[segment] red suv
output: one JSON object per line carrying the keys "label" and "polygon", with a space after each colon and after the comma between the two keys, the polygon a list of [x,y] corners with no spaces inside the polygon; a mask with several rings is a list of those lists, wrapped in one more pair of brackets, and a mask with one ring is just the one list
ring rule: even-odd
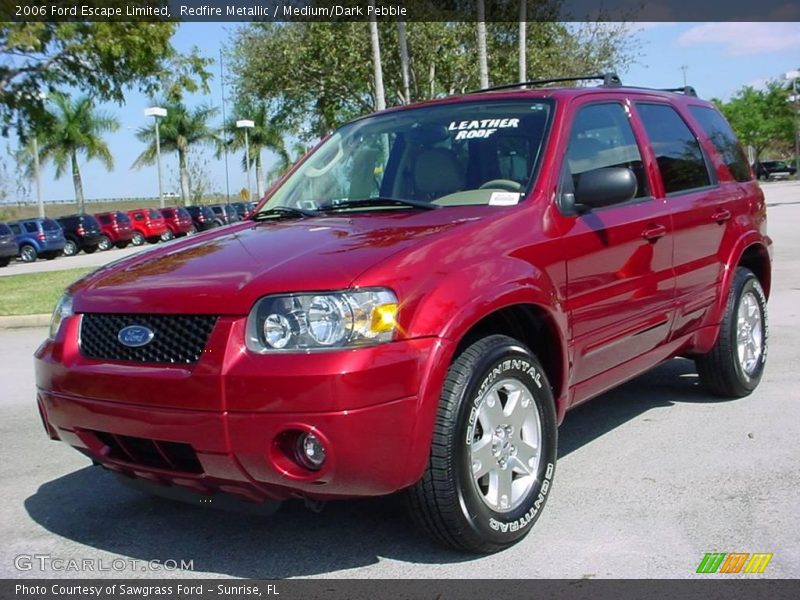
{"label": "red suv", "polygon": [[131,242],[134,233],[130,218],[124,212],[118,211],[111,211],[113,212],[98,213],[94,215],[100,225],[103,236],[98,247],[102,250],[106,250],[114,246],[121,249],[127,247]]}
{"label": "red suv", "polygon": [[154,209],[143,208],[129,211],[127,213],[131,220],[134,232],[132,238],[132,243],[137,246],[141,245],[146,241],[150,243],[156,243],[168,230],[167,226],[163,217],[160,212]]}
{"label": "red suv", "polygon": [[193,232],[194,228],[192,218],[190,214],[185,208],[179,207],[169,207],[158,210],[164,219],[168,231],[166,236],[169,240],[175,237],[181,237]]}
{"label": "red suv", "polygon": [[264,199],[250,220],[198,235],[106,268],[75,283],[57,305],[49,340],[36,353],[38,404],[50,436],[70,444],[110,470],[151,489],[230,494],[254,502],[302,498],[312,501],[407,492],[414,517],[437,541],[461,549],[490,553],[515,543],[531,530],[553,488],[558,428],[568,410],[675,356],[692,357],[708,392],[729,398],[752,393],[763,375],[767,354],[767,304],[771,275],[771,240],[766,234],[766,201],[730,128],[716,108],[686,89],[676,92],[623,87],[610,75],[600,87],[509,89],[476,93],[393,109],[352,121],[328,137]]}

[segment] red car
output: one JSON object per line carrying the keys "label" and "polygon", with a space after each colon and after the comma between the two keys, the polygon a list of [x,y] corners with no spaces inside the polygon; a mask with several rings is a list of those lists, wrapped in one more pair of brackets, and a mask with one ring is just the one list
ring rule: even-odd
{"label": "red car", "polygon": [[127,213],[131,220],[134,232],[132,239],[132,243],[137,246],[141,245],[146,241],[150,243],[156,243],[165,235],[168,230],[167,226],[163,217],[158,210],[145,208],[128,211]]}
{"label": "red car", "polygon": [[98,246],[102,250],[106,250],[114,246],[118,248],[125,248],[130,244],[134,234],[130,218],[124,212],[118,211],[111,211],[113,212],[98,213],[94,215],[100,225],[103,238]]}
{"label": "red car", "polygon": [[191,215],[185,208],[179,207],[169,207],[158,210],[163,218],[168,230],[166,236],[169,240],[175,237],[181,237],[193,232],[194,228]]}
{"label": "red car", "polygon": [[723,115],[687,88],[676,92],[624,87],[611,75],[599,87],[511,89],[481,92],[393,109],[347,123],[320,144],[264,200],[249,220],[200,234],[106,268],[73,284],[57,306],[49,339],[36,353],[37,401],[49,436],[70,444],[106,468],[155,491],[229,494],[254,503],[303,498],[316,505],[327,499],[383,495],[406,489],[414,518],[439,542],[464,550],[489,553],[509,546],[530,532],[553,488],[558,428],[568,410],[675,356],[692,357],[708,393],[737,398],[753,392],[763,375],[767,352],[767,301],[771,278],[771,241],[766,232],[766,201]]}

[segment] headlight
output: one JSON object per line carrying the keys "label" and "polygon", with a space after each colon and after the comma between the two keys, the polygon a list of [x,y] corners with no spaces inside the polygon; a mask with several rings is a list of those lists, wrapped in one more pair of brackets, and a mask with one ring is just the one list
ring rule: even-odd
{"label": "headlight", "polygon": [[360,346],[391,341],[395,331],[398,306],[395,294],[388,289],[365,289],[365,290],[307,294],[285,294],[264,297],[256,303],[248,318],[246,340],[248,349],[258,352],[336,348]]}
{"label": "headlight", "polygon": [[49,335],[50,339],[55,339],[63,320],[68,317],[73,315],[73,306],[72,297],[65,293],[58,301],[55,307],[50,323]]}

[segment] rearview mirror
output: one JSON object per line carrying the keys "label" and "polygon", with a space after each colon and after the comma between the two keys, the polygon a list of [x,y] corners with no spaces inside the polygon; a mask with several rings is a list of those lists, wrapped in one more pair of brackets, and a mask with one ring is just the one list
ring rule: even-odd
{"label": "rearview mirror", "polygon": [[604,207],[633,199],[636,195],[638,186],[636,178],[631,169],[624,167],[607,167],[587,171],[579,175],[575,184],[575,195],[576,208],[590,209]]}

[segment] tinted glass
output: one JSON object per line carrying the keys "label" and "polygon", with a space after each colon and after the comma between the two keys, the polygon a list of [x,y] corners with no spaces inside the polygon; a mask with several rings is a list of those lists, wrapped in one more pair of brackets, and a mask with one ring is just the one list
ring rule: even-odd
{"label": "tinted glass", "polygon": [[573,185],[578,188],[580,177],[585,172],[608,167],[623,167],[631,169],[636,176],[638,185],[636,197],[644,197],[649,195],[648,187],[642,159],[627,115],[622,105],[615,103],[606,103],[586,106],[580,109],[573,124],[567,154],[567,164],[573,179]]}
{"label": "tinted glass", "polygon": [[116,213],[117,222],[124,224],[129,224],[130,222],[130,218],[126,214],[120,212]]}
{"label": "tinted glass", "polygon": [[99,221],[104,224],[109,224],[111,223],[111,219],[110,216],[106,215],[102,215],[99,217]]}
{"label": "tinted glass", "polygon": [[704,132],[710,139],[734,178],[741,182],[751,180],[751,173],[744,150],[724,117],[716,110],[708,107],[690,106],[690,111],[700,124]]}
{"label": "tinted glass", "polygon": [[679,114],[671,106],[656,104],[637,103],[637,108],[655,153],[666,194],[710,186],[711,182],[708,169],[702,151],[696,138]]}
{"label": "tinted glass", "polygon": [[203,213],[206,218],[213,218],[214,214],[213,210],[205,206],[202,210]]}
{"label": "tinted glass", "polygon": [[10,223],[9,226],[13,233],[18,234],[22,233],[19,224],[14,223]]}
{"label": "tinted glass", "polygon": [[5,224],[4,223],[0,223],[0,235],[8,235],[12,233],[12,232],[9,227]]}
{"label": "tinted glass", "polygon": [[38,232],[38,228],[36,223],[30,222],[26,222],[25,224],[24,222],[24,227],[27,232],[35,233]]}
{"label": "tinted glass", "polygon": [[61,228],[57,222],[51,219],[45,219],[43,222],[43,229],[46,231],[59,231]]}
{"label": "tinted glass", "polygon": [[82,223],[86,228],[95,229],[99,229],[99,224],[93,216],[89,215],[86,215],[81,218]]}
{"label": "tinted glass", "polygon": [[177,212],[180,217],[186,218],[190,218],[190,215],[186,209],[182,208],[177,208]]}
{"label": "tinted glass", "polygon": [[140,213],[134,213],[133,218],[138,221],[144,220],[144,215]]}
{"label": "tinted glass", "polygon": [[157,211],[151,208],[148,212],[149,217],[154,219],[161,218],[161,214]]}
{"label": "tinted glass", "polygon": [[174,215],[172,210],[170,209],[164,209],[161,214],[162,214],[163,217],[168,218],[172,218]]}

